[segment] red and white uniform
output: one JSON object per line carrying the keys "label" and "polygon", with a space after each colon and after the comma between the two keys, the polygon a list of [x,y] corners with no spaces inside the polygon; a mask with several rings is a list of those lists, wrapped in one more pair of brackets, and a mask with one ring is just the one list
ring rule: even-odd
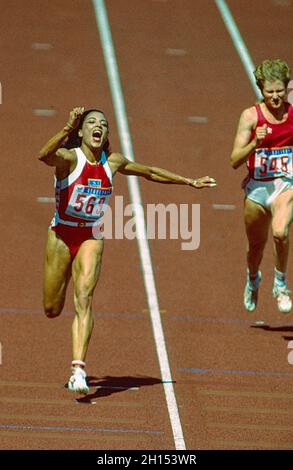
{"label": "red and white uniform", "polygon": [[[288,114],[286,121],[278,124],[273,124],[267,121],[263,113],[259,104],[255,106],[258,118],[256,127],[260,127],[267,123],[267,134],[260,147],[256,148],[254,152],[249,157],[246,163],[249,173],[247,177],[243,182],[243,187],[248,198],[256,202],[269,209],[271,204],[278,195],[285,190],[293,188],[293,108],[289,103],[285,103]],[[251,141],[255,136],[255,129],[251,134]]]}
{"label": "red and white uniform", "polygon": [[89,162],[86,157],[81,148],[76,148],[77,164],[73,172],[67,177],[60,181],[55,178],[55,189],[56,207],[55,214],[50,226],[62,239],[70,249],[71,255],[74,258],[82,242],[88,239],[94,238],[93,233],[93,227],[101,223],[101,220],[108,206],[110,197],[112,193],[112,173],[107,158],[106,153],[102,152],[100,162],[96,163]]}

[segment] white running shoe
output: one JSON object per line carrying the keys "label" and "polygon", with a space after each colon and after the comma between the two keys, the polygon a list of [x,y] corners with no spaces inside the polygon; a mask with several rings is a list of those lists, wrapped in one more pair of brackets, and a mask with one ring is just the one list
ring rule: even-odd
{"label": "white running shoe", "polygon": [[288,313],[291,311],[292,307],[292,301],[290,297],[290,291],[285,287],[287,286],[283,287],[274,286],[273,289],[273,296],[277,299],[278,309],[281,313]]}
{"label": "white running shoe", "polygon": [[258,292],[259,284],[261,280],[261,273],[259,270],[259,278],[258,283],[256,288],[254,288],[248,278],[244,291],[244,295],[243,300],[245,309],[250,312],[254,311],[257,305],[258,297]]}
{"label": "white running shoe", "polygon": [[88,394],[89,392],[89,388],[86,381],[86,374],[84,370],[82,368],[78,367],[74,367],[73,369],[72,367],[72,375],[69,380],[68,385],[68,389],[75,392],[84,394]]}

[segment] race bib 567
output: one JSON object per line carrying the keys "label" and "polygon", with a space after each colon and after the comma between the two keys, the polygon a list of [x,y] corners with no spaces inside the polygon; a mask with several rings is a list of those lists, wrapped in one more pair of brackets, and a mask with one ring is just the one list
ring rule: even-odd
{"label": "race bib 567", "polygon": [[93,220],[97,220],[102,217],[108,205],[110,197],[112,193],[112,188],[95,188],[87,186],[81,185],[76,185],[72,193],[66,212],[66,214],[71,216],[93,221]]}
{"label": "race bib 567", "polygon": [[264,180],[274,178],[283,177],[292,178],[293,174],[292,165],[292,147],[282,147],[280,148],[260,148],[256,149],[255,154],[254,166],[253,171],[253,178],[257,180]]}

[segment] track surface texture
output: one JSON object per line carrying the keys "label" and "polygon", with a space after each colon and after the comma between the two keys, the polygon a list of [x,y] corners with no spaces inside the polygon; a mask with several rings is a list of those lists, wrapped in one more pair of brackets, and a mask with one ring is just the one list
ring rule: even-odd
{"label": "track surface texture", "polygon": [[[149,240],[166,344],[186,449],[293,449],[293,367],[288,362],[288,342],[293,339],[293,315],[281,316],[272,297],[273,263],[272,239],[269,240],[262,265],[263,276],[258,309],[249,316],[242,306],[242,296],[245,279],[245,237],[242,216],[243,196],[240,185],[246,169],[232,170],[229,165],[229,157],[240,112],[257,101],[254,92],[214,1],[210,0],[105,0],[119,69],[136,161],[169,169],[186,176],[215,176],[218,188],[201,191],[182,186],[163,185],[140,181],[143,204],[200,204],[200,247],[196,250],[181,250],[181,240]],[[0,449],[175,449],[174,442],[154,340],[136,240],[106,240],[101,277],[94,298],[95,326],[87,360],[91,394],[85,400],[77,400],[64,386],[69,377],[71,354],[71,327],[74,311],[70,285],[63,314],[56,320],[47,320],[42,311],[42,285],[44,252],[47,228],[55,205],[40,198],[53,198],[53,171],[37,160],[38,151],[46,140],[65,124],[69,110],[75,106],[100,107],[109,118],[112,148],[121,151],[116,121],[93,5],[89,0],[30,0],[29,5],[23,0],[1,1],[1,67],[2,101],[0,108],[1,130],[1,270],[0,339],[2,347],[2,364],[0,368]],[[229,0],[228,4],[255,65],[267,57],[281,57],[293,65],[290,31],[293,1],[251,0]],[[130,202],[126,178],[118,175],[115,180],[115,194],[124,196],[124,205]],[[292,262],[288,264],[289,288],[293,282]],[[267,24],[274,24],[278,34],[273,34]]]}

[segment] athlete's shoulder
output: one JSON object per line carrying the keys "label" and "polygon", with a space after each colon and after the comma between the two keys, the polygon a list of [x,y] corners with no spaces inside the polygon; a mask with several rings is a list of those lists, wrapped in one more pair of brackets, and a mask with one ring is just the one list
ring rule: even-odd
{"label": "athlete's shoulder", "polygon": [[121,161],[121,162],[126,160],[126,159],[121,153],[117,152],[111,152],[108,156],[108,160],[110,161],[117,162]]}
{"label": "athlete's shoulder", "polygon": [[114,152],[110,154],[109,153],[108,160],[113,176],[117,173],[115,172],[122,172],[123,168],[127,167],[126,166],[129,162],[129,160],[122,155],[122,154],[118,152]]}
{"label": "athlete's shoulder", "polygon": [[128,162],[127,158],[124,157],[121,153],[117,152],[112,152],[108,157],[108,162],[113,164],[119,168],[120,167],[124,165]]}
{"label": "athlete's shoulder", "polygon": [[257,118],[257,112],[256,105],[254,105],[250,107],[245,109],[244,110],[242,113],[243,118],[248,121],[255,121]]}
{"label": "athlete's shoulder", "polygon": [[244,125],[248,127],[253,127],[256,125],[258,117],[257,114],[256,105],[252,106],[243,110],[240,117],[240,122]]}

